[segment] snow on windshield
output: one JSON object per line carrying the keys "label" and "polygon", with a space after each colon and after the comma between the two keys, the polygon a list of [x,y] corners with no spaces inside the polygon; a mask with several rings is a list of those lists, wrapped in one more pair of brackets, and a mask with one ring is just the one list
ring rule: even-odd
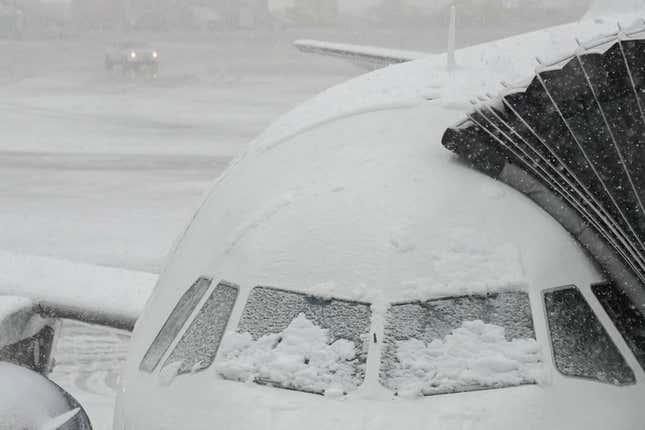
{"label": "snow on windshield", "polygon": [[199,278],[181,297],[173,310],[147,351],[140,364],[140,370],[151,373],[154,370],[190,316],[201,299],[207,291],[211,284],[211,280],[206,278]]}
{"label": "snow on windshield", "polygon": [[384,347],[381,366],[381,382],[395,392],[426,395],[534,383],[540,366],[540,350],[535,338],[528,295],[522,292],[505,292],[482,296],[467,296],[393,305],[389,310],[386,323]]}
{"label": "snow on windshield", "polygon": [[163,366],[181,362],[177,369],[178,374],[198,371],[209,367],[214,359],[237,298],[238,290],[237,286],[221,282],[215,288],[170,355]]}
{"label": "snow on windshield", "polygon": [[357,359],[357,352],[355,343],[344,338],[331,342],[329,330],[317,326],[301,312],[283,332],[264,335],[255,341],[250,333],[231,333],[224,338],[222,349],[222,360],[217,363],[216,368],[224,378],[246,382],[250,381],[313,393],[338,394],[350,391],[360,384],[354,368],[354,363]]}
{"label": "snow on windshield", "polygon": [[428,344],[418,339],[412,339],[396,342],[398,363],[387,375],[387,386],[404,395],[424,394],[425,395],[485,388],[512,386],[536,382],[541,370],[541,355],[539,346],[534,339],[521,339],[505,340],[505,328],[492,324],[487,324],[479,320],[467,321],[443,339],[436,339]]}
{"label": "snow on windshield", "polygon": [[226,336],[222,345],[222,360],[217,365],[218,372],[225,378],[244,381],[251,380],[261,384],[269,384],[278,387],[327,394],[348,392],[360,385],[364,377],[367,354],[367,342],[371,321],[370,304],[337,299],[316,297],[299,293],[264,287],[255,287],[252,292],[246,305],[236,333]]}

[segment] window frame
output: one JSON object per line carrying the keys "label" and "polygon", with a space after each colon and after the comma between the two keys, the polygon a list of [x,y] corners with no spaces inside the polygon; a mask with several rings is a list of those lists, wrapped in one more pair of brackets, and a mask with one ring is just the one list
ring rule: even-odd
{"label": "window frame", "polygon": [[[538,332],[532,298],[529,291],[517,289],[503,290],[503,289],[480,293],[449,295],[435,296],[425,299],[419,299],[391,302],[389,303],[383,319],[383,328],[382,337],[379,341],[379,345],[380,353],[378,359],[378,370],[376,374],[377,381],[380,386],[388,392],[398,396],[398,392],[386,386],[382,379],[383,353],[386,347],[387,327],[387,316],[391,308],[398,305],[418,304],[422,305],[427,302],[443,300],[468,298],[471,297],[480,297],[485,298],[503,293],[518,293],[525,294],[528,302],[528,307],[533,335],[532,339],[539,343]],[[486,391],[526,386],[537,385],[538,381],[528,382],[517,385],[489,386],[464,386],[461,390],[422,394],[422,398],[427,398],[452,394],[459,394],[478,391]],[[544,364],[544,359],[540,361]]]}
{"label": "window frame", "polygon": [[[138,371],[150,374],[160,374],[168,365],[168,360],[191,326],[193,322],[200,313],[216,288],[220,285],[236,288],[237,292],[233,305],[222,336],[223,337],[230,326],[233,319],[237,318],[237,314],[236,310],[239,305],[241,294],[243,290],[240,285],[220,278],[215,283],[215,278],[208,276],[199,276],[195,282],[181,295],[170,312],[167,316],[161,327],[148,347],[138,366]],[[168,345],[158,359],[154,367],[150,370],[142,369],[142,365],[147,354],[159,337],[164,328],[167,324],[179,303],[188,292],[202,280],[208,282],[208,285]],[[207,367],[199,370],[200,371],[208,370],[216,360],[220,350],[219,346],[211,364]],[[191,374],[178,372],[176,376]]]}
{"label": "window frame", "polygon": [[[602,288],[608,285],[611,286],[617,290],[631,301],[627,295],[617,287],[613,281],[608,280],[606,281],[590,283],[589,289],[594,300],[598,303],[600,311],[606,316],[606,321],[605,328],[610,329],[608,325],[615,330],[617,334],[615,344],[629,365],[630,357],[634,359],[634,365],[630,365],[636,377],[637,383],[640,383],[639,370],[645,371],[645,357],[638,356],[632,347],[631,341],[625,335],[623,331],[623,327],[618,324],[595,289]],[[624,349],[621,345],[621,340],[624,344]],[[608,330],[608,334],[610,334],[611,330]]]}
{"label": "window frame", "polygon": [[216,361],[221,347],[221,343],[235,315],[235,310],[238,304],[238,300],[240,296],[241,287],[237,284],[223,280],[216,282],[212,282],[204,295],[173,341],[167,350],[158,366],[158,370],[161,372],[168,366],[173,364],[170,359],[197,319],[204,309],[206,305],[213,295],[218,287],[223,286],[235,290],[235,297],[233,301],[216,349],[212,359],[207,366],[195,370],[187,371],[181,371],[181,368],[177,369],[176,376],[198,373],[208,370]]}
{"label": "window frame", "polygon": [[[567,379],[574,379],[601,384],[605,386],[612,386],[617,388],[634,386],[639,383],[636,373],[630,364],[627,358],[610,333],[603,319],[594,308],[585,292],[575,284],[568,284],[541,290],[541,303],[543,310],[546,334],[550,351],[551,360],[553,367],[562,378]],[[634,377],[634,382],[622,383],[616,384],[599,380],[599,379],[587,376],[565,374],[557,365],[554,346],[548,312],[546,302],[546,294],[567,289],[573,289],[578,292],[598,322],[618,353],[619,353],[625,364],[631,371]]]}
{"label": "window frame", "polygon": [[[164,319],[163,323],[146,349],[146,351],[139,362],[138,371],[151,374],[161,368],[160,364],[166,359],[169,352],[173,349],[178,338],[182,335],[185,330],[186,324],[193,319],[196,309],[201,309],[204,299],[212,288],[213,284],[213,278],[205,276],[199,276],[182,294],[175,302],[171,310]],[[154,347],[162,337],[164,330],[171,328],[171,319],[175,313],[183,299],[187,297],[190,292],[200,284],[200,282],[207,282],[205,289],[191,307],[189,311],[168,343],[163,349],[156,359],[154,364],[150,367],[146,365],[147,359],[152,352]]]}
{"label": "window frame", "polygon": [[[374,328],[376,312],[374,310],[374,303],[369,301],[357,300],[343,297],[323,295],[301,290],[276,287],[267,285],[259,284],[244,290],[244,294],[239,294],[234,308],[240,308],[237,312],[234,310],[229,321],[228,329],[234,326],[233,331],[236,333],[240,333],[239,329],[248,305],[253,293],[257,289],[268,289],[278,292],[303,296],[312,298],[323,301],[337,301],[355,304],[365,306],[369,309],[369,321],[367,325],[367,337],[365,343],[365,351],[364,374],[359,385],[351,392],[345,393],[345,396],[350,395],[363,387],[368,380],[369,370],[370,352],[373,337],[376,333]],[[273,384],[271,381],[254,381],[253,384],[262,387],[272,388],[280,390],[294,391],[299,393],[325,397],[324,394],[316,391]],[[240,381],[228,379],[218,374],[218,377],[225,381],[235,383],[240,383]],[[221,349],[221,344],[214,360],[214,364],[220,359]],[[378,342],[380,348],[381,338]],[[235,322],[231,322],[234,318]]]}

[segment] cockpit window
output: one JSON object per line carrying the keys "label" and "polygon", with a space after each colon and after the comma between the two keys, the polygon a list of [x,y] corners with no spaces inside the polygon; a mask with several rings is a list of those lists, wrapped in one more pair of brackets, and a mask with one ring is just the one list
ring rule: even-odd
{"label": "cockpit window", "polygon": [[206,278],[199,278],[181,297],[175,307],[145,354],[140,364],[140,370],[147,372],[152,372],[157,366],[164,355],[195,308],[209,288],[212,281]]}
{"label": "cockpit window", "polygon": [[170,355],[164,365],[178,363],[178,374],[194,372],[204,369],[210,366],[214,360],[231,314],[238,294],[238,287],[221,281],[215,288]]}
{"label": "cockpit window", "polygon": [[552,291],[546,292],[544,296],[547,317],[556,367],[563,375],[582,377],[617,385],[631,384],[635,382],[635,376],[588,304],[576,286],[572,286]]}
{"label": "cockpit window", "polygon": [[240,321],[237,332],[227,335],[223,341],[221,354],[216,367],[221,376],[229,380],[248,381],[275,387],[328,395],[341,395],[358,387],[364,380],[371,315],[370,304],[331,298],[322,298],[294,292],[264,287],[255,287],[251,293]]}
{"label": "cockpit window", "polygon": [[494,294],[465,296],[391,305],[387,317],[380,375],[382,384],[397,393],[407,395],[429,395],[535,383],[541,369],[541,353],[535,337],[528,295],[522,292],[503,292]]}
{"label": "cockpit window", "polygon": [[645,317],[643,313],[645,309],[638,309],[624,292],[618,289],[614,283],[603,283],[601,284],[592,285],[592,290],[610,317],[632,351],[640,365],[645,371]]}

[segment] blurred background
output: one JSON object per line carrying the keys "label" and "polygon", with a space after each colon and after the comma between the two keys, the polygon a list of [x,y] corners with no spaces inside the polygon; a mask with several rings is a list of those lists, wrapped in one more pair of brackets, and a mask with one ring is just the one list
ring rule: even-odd
{"label": "blurred background", "polygon": [[189,30],[206,32],[236,29],[252,29],[265,28],[282,29],[290,27],[333,26],[347,29],[352,28],[362,31],[366,29],[439,25],[445,22],[448,8],[453,4],[458,6],[460,21],[464,26],[485,24],[491,26],[515,25],[519,21],[529,28],[544,22],[565,22],[576,18],[587,5],[588,0],[347,0],[0,0],[0,37],[22,38],[27,37],[55,37],[62,38],[78,36],[87,31],[156,31]]}

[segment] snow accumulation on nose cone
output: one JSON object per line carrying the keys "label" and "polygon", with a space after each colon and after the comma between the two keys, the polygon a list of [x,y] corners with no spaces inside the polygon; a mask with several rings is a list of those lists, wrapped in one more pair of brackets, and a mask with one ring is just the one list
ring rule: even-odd
{"label": "snow accumulation on nose cone", "polygon": [[542,368],[540,347],[535,339],[519,338],[507,342],[504,327],[475,320],[467,321],[443,339],[437,339],[428,344],[418,339],[411,339],[397,342],[397,357],[400,365],[391,371],[387,377],[387,385],[404,395],[409,395],[441,393],[480,388],[510,386],[537,382]]}
{"label": "snow accumulation on nose cone", "polygon": [[354,342],[344,339],[338,339],[332,343],[328,330],[317,326],[301,313],[280,333],[268,334],[254,341],[250,333],[230,333],[224,338],[222,346],[222,359],[217,365],[217,370],[224,378],[246,382],[253,381],[299,390],[334,395],[352,390],[358,385],[354,363],[357,354]]}

